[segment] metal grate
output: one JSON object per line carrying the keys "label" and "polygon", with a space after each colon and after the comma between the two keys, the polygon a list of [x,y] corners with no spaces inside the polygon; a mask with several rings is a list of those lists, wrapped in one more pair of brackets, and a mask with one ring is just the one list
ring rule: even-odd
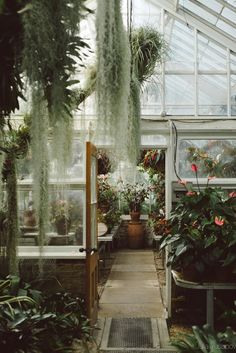
{"label": "metal grate", "polygon": [[153,348],[152,327],[150,318],[122,318],[120,319],[112,318],[107,348],[113,348],[119,347],[130,348]]}

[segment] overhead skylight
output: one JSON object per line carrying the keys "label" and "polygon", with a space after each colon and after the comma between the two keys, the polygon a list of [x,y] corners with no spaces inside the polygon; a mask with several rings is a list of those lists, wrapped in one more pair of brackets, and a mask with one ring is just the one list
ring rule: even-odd
{"label": "overhead skylight", "polygon": [[179,0],[178,5],[178,9],[183,10],[186,14],[190,14],[198,18],[202,21],[205,21],[208,25],[212,26],[220,32],[226,35],[232,39],[236,39],[236,1],[232,0]]}

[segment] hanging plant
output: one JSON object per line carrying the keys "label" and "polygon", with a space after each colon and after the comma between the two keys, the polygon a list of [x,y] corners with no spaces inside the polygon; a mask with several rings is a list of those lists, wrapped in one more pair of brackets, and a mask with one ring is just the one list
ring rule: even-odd
{"label": "hanging plant", "polygon": [[127,155],[127,139],[128,117],[128,101],[130,86],[130,53],[128,39],[122,22],[121,7],[120,1],[116,0],[99,0],[97,4],[96,22],[97,36],[97,69],[96,92],[98,122],[97,131],[98,136],[104,139],[108,136],[119,152]]}
{"label": "hanging plant", "polygon": [[128,132],[129,150],[133,152],[130,156],[130,160],[135,166],[139,158],[141,137],[140,130],[140,115],[141,111],[140,106],[140,97],[141,89],[145,82],[154,74],[157,64],[162,62],[167,52],[167,45],[162,36],[158,31],[151,27],[141,27],[134,30],[131,29],[130,40],[132,59],[132,76],[129,103],[129,127]]}
{"label": "hanging plant", "polygon": [[54,0],[50,1],[44,0],[32,0],[29,9],[23,14],[24,28],[24,67],[31,86],[33,95],[32,102],[32,151],[33,157],[35,205],[38,213],[39,235],[39,246],[44,245],[44,237],[46,229],[48,204],[48,153],[47,149],[48,133],[48,128],[51,127],[53,156],[57,161],[57,175],[63,176],[71,156],[72,129],[73,127],[72,110],[74,106],[74,93],[71,86],[79,81],[72,78],[83,59],[82,49],[89,47],[79,36],[79,24],[83,12],[89,11],[85,6],[85,0]]}

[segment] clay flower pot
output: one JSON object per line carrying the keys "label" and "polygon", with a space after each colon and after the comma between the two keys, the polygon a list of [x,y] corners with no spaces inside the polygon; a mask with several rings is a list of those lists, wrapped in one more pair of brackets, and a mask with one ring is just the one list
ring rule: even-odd
{"label": "clay flower pot", "polygon": [[55,221],[55,225],[58,235],[65,235],[69,233],[70,228],[71,224],[71,220],[64,216],[62,216],[62,217],[58,219]]}

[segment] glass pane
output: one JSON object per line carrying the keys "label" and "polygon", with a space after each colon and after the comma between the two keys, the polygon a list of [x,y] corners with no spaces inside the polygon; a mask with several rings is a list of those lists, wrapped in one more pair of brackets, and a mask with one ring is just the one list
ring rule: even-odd
{"label": "glass pane", "polygon": [[[49,213],[49,217],[46,234],[45,245],[83,245],[85,242],[85,236],[84,232],[85,228],[84,224],[85,220],[85,196],[83,190],[62,190],[64,191],[50,192]],[[37,239],[38,229],[37,220],[32,197],[32,191],[21,191],[19,193],[19,212],[20,232],[19,245],[38,245]]]}
{"label": "glass pane", "polygon": [[226,70],[226,49],[212,41],[208,38],[202,34],[198,34],[198,56],[199,70]]}
{"label": "glass pane", "polygon": [[231,65],[231,70],[236,70],[236,53],[232,52],[230,54],[230,65],[231,63],[230,67]]}
{"label": "glass pane", "polygon": [[141,146],[155,146],[155,147],[159,145],[167,145],[167,141],[166,136],[160,135],[142,135],[141,138]]}
{"label": "glass pane", "polygon": [[192,1],[186,0],[179,0],[179,1],[183,8],[183,9],[187,8],[186,9],[192,12],[203,19],[213,24],[215,24],[217,20],[217,17],[211,14],[206,10],[198,6],[198,1],[190,2]]}
{"label": "glass pane", "polygon": [[186,24],[171,17],[172,16],[167,16],[165,22],[165,37],[167,41],[169,46],[168,59],[165,64],[166,70],[173,70],[184,69],[193,70],[194,66],[194,36],[193,29]]}
{"label": "glass pane", "polygon": [[145,87],[141,94],[141,114],[144,115],[159,115],[161,111],[161,83],[159,82],[148,82],[145,86]]}
{"label": "glass pane", "polygon": [[193,75],[166,75],[166,111],[167,115],[194,115],[194,79]]}
{"label": "glass pane", "polygon": [[226,75],[199,75],[199,103],[198,101],[199,107],[199,115],[217,115],[222,116],[227,115],[227,80]]}
{"label": "glass pane", "polygon": [[[72,151],[71,160],[66,170],[65,177],[72,180],[76,179],[83,180],[85,175],[85,155],[84,151],[85,151],[84,143],[78,140],[74,140],[72,146]],[[32,156],[30,150],[26,158],[22,160],[20,159],[17,161],[18,165],[18,177],[20,180],[27,179],[32,179]],[[49,178],[55,179],[59,179],[58,174],[57,164],[56,160],[52,158],[52,153],[50,143],[48,143],[49,153],[49,162],[50,160],[49,169]]]}
{"label": "glass pane", "polygon": [[[178,151],[178,168],[179,174],[181,178],[195,178],[195,173],[191,169],[191,164],[194,163],[198,166],[198,176],[206,178],[208,175],[223,178],[236,178],[236,140],[228,140],[224,139],[212,140],[198,140],[182,139],[179,144]],[[192,158],[194,154],[195,158]]]}
{"label": "glass pane", "polygon": [[236,75],[231,75],[231,115],[235,116],[236,114]]}
{"label": "glass pane", "polygon": [[91,204],[91,237],[91,247],[93,248],[97,248],[97,205],[95,204]]}

